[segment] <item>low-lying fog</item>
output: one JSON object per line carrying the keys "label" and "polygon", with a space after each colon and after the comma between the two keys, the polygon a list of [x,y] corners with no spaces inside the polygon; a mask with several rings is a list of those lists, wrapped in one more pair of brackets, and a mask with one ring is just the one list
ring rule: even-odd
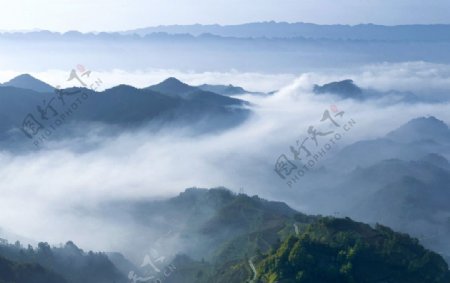
{"label": "low-lying fog", "polygon": [[[171,70],[146,70],[131,72],[116,70],[97,72],[107,88],[123,83],[143,87],[173,76],[189,84],[215,83],[239,85],[251,91],[279,91],[270,96],[246,95],[239,97],[250,102],[253,115],[240,126],[219,133],[199,135],[192,135],[188,128],[166,128],[155,134],[146,127],[112,136],[97,135],[98,130],[95,126],[83,128],[87,139],[49,141],[43,150],[16,154],[5,151],[0,152],[1,206],[0,227],[9,232],[34,241],[47,241],[54,244],[71,240],[82,248],[106,251],[127,251],[126,244],[133,240],[128,238],[133,223],[118,223],[88,216],[83,211],[97,208],[97,204],[119,200],[153,198],[158,199],[174,196],[188,187],[211,187],[224,186],[237,192],[242,188],[248,194],[286,202],[294,208],[307,212],[309,200],[291,198],[304,189],[300,182],[290,188],[273,170],[277,158],[283,153],[290,154],[289,147],[299,139],[308,135],[308,126],[319,124],[325,110],[345,110],[344,120],[353,119],[356,123],[350,132],[340,140],[326,158],[331,158],[340,148],[357,141],[381,137],[413,118],[432,115],[450,125],[450,66],[418,62],[380,64],[354,68],[297,74],[241,73],[237,71],[196,73]],[[334,96],[316,95],[312,92],[314,84],[322,84],[343,79],[353,79],[358,86],[384,92],[392,90],[411,93],[436,102],[411,104],[395,102],[389,97],[365,101],[341,100]],[[62,84],[67,76],[66,70],[51,70],[31,74],[42,80],[54,85]],[[0,71],[0,83],[25,70]],[[85,144],[90,150],[79,151]]]}

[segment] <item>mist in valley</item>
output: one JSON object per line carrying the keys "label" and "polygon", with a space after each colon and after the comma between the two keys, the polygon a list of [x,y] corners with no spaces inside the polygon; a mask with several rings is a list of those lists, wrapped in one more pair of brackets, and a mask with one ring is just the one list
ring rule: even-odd
{"label": "mist in valley", "polygon": [[[7,255],[8,260],[32,259],[52,271],[63,271],[70,282],[123,282],[146,277],[141,268],[150,262],[148,255],[165,263],[163,282],[205,282],[225,273],[220,282],[260,276],[263,269],[254,270],[253,261],[261,266],[292,235],[315,231],[351,228],[349,233],[378,233],[379,238],[395,232],[408,233],[394,236],[411,245],[421,245],[439,254],[449,263],[450,198],[450,59],[448,52],[447,26],[334,26],[266,22],[257,24],[229,26],[204,25],[166,26],[108,33],[50,32],[0,32],[0,208],[0,255]],[[57,274],[40,273],[49,282],[62,282]],[[369,224],[354,223],[348,218]]]}

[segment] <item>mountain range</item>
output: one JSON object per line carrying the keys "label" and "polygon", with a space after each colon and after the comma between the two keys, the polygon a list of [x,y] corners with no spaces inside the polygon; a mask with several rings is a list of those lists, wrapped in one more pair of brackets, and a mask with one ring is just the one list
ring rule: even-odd
{"label": "mountain range", "polygon": [[[158,234],[146,234],[145,230],[135,231],[134,243],[138,248],[153,242],[162,261],[153,256],[140,265],[141,259],[134,264],[118,253],[103,254],[83,251],[70,241],[58,248],[42,243],[35,249],[31,247],[25,249],[19,244],[0,244],[0,280],[7,280],[12,277],[10,270],[12,265],[21,266],[34,281],[23,279],[12,281],[19,283],[67,282],[71,283],[94,282],[127,282],[127,278],[151,278],[169,283],[246,282],[313,282],[317,283],[340,282],[378,282],[382,280],[395,283],[450,282],[448,265],[439,255],[423,248],[415,239],[380,225],[374,227],[345,218],[310,216],[297,212],[283,203],[264,200],[259,197],[233,193],[225,188],[207,189],[191,188],[173,198],[158,201],[144,200],[106,204],[94,212],[112,218],[132,220],[147,228],[164,227]],[[153,264],[153,268],[147,266],[146,262]]]}
{"label": "mountain range", "polygon": [[[239,95],[249,93],[256,93],[254,92],[248,91],[241,87],[231,85],[216,85],[204,84],[197,86],[191,86],[184,83],[173,77],[171,77],[158,84],[145,88],[143,88],[166,94],[171,94],[181,96],[188,93],[203,91],[227,96]],[[0,86],[20,88],[43,93],[51,93],[56,90],[54,87],[28,74],[22,74],[4,83],[0,83]]]}
{"label": "mountain range", "polygon": [[[208,34],[225,37],[248,38],[266,37],[269,38],[291,38],[300,37],[314,39],[322,39],[365,40],[396,41],[446,41],[450,40],[450,25],[443,24],[429,25],[403,25],[389,26],[370,24],[348,25],[323,25],[299,22],[295,23],[279,22],[270,21],[272,22],[258,22],[234,25],[203,25],[199,24],[191,25],[173,25],[149,27],[119,32],[110,32],[90,33],[83,35],[91,38],[97,36],[106,39],[126,35],[131,36],[146,36],[152,34],[159,34],[163,33],[185,35],[199,36],[204,34]],[[45,37],[50,38],[61,34],[48,31],[42,30],[41,31],[23,32],[3,32],[3,36],[8,36],[13,38],[25,33],[35,37]],[[73,38],[82,36],[81,32],[71,31],[63,34]]]}
{"label": "mountain range", "polygon": [[[32,121],[40,125],[41,129],[55,127],[54,123],[64,123],[69,125],[64,130],[54,134],[53,137],[67,137],[71,132],[71,126],[76,127],[79,123],[107,125],[130,129],[151,123],[155,130],[170,126],[182,127],[187,126],[200,133],[220,130],[238,125],[248,117],[249,113],[247,109],[248,102],[230,96],[230,92],[224,95],[201,89],[219,88],[225,92],[231,88],[225,87],[204,85],[200,87],[190,86],[174,78],[170,78],[156,85],[141,89],[126,85],[120,85],[100,92],[85,88],[73,88],[57,90],[47,84],[28,75],[21,75],[0,86],[0,138],[5,146],[12,140],[19,141],[22,134],[20,130],[26,118],[32,117]],[[244,90],[237,87],[238,91]],[[27,133],[31,137],[33,133]]]}
{"label": "mountain range", "polygon": [[23,74],[14,78],[9,81],[2,84],[0,84],[0,88],[2,86],[7,86],[26,89],[31,90],[42,93],[48,93],[52,92],[56,89],[55,88],[46,83],[35,78],[28,74]]}
{"label": "mountain range", "polygon": [[[47,31],[0,33],[0,51],[5,57],[3,68],[15,70],[21,67],[16,64],[25,60],[33,70],[45,64],[46,68],[61,70],[79,60],[89,60],[90,65],[98,69],[112,69],[116,68],[127,71],[151,67],[156,69],[193,70],[200,72],[238,70],[242,72],[283,73],[297,73],[310,71],[317,68],[337,68],[376,64],[380,62],[393,63],[416,61],[441,64],[449,63],[449,26],[445,25],[380,26],[374,25],[342,26],[326,26],[298,23],[289,24],[268,22],[231,26],[191,26],[159,27],[123,32],[84,33],[72,31],[63,34]],[[27,46],[39,43],[47,52],[30,50]],[[90,58],[82,57],[85,49],[90,49]]]}
{"label": "mountain range", "polygon": [[[313,92],[318,95],[329,94],[342,99],[352,99],[361,101],[365,100],[384,99],[388,99],[392,103],[402,102],[406,103],[429,102],[436,102],[436,99],[419,97],[411,92],[403,92],[392,90],[384,92],[371,89],[365,89],[358,86],[354,81],[350,79],[345,80],[327,83],[323,85],[314,85]],[[445,98],[439,100],[449,100]]]}
{"label": "mountain range", "polygon": [[[163,253],[166,261],[161,270],[170,271],[163,281],[176,283],[239,282],[381,282],[450,282],[448,266],[445,260],[450,261],[449,243],[446,236],[450,231],[450,211],[446,201],[450,196],[450,166],[448,160],[450,153],[450,128],[442,121],[432,116],[415,118],[387,134],[384,138],[351,144],[323,164],[324,170],[319,170],[312,179],[317,179],[308,192],[296,191],[297,197],[290,200],[308,209],[315,208],[318,213],[346,217],[371,224],[365,224],[346,218],[326,217],[301,213],[281,202],[268,201],[255,196],[233,193],[225,188],[207,189],[190,188],[176,197],[157,201],[141,199],[103,203],[94,210],[82,209],[87,217],[122,224],[133,244],[123,251],[126,256],[116,252],[101,253],[85,252],[70,242],[59,248],[41,242],[37,248],[24,248],[19,244],[0,244],[0,280],[18,282],[71,282],[125,282],[131,271],[140,278],[162,276],[160,272],[150,273],[139,265],[150,242]],[[135,96],[147,93],[164,95],[170,99],[198,100],[196,89],[172,78]],[[140,91],[129,86],[119,86],[108,91],[113,98],[116,93]],[[30,96],[43,95],[30,90],[25,91]],[[24,89],[3,87],[23,93]],[[220,102],[229,101],[230,97],[220,97]],[[386,226],[413,236],[395,232]],[[427,249],[438,251],[440,255]]]}
{"label": "mountain range", "polygon": [[[374,140],[364,140],[346,146],[330,159],[325,161],[320,169],[306,177],[303,183],[304,189],[296,199],[308,199],[306,210],[311,213],[323,213],[333,215],[345,215],[369,223],[381,223],[419,238],[426,246],[440,252],[450,259],[450,243],[446,236],[450,231],[450,208],[446,200],[450,197],[450,129],[444,122],[431,116],[413,119],[382,137]],[[330,204],[330,196],[334,197]]]}

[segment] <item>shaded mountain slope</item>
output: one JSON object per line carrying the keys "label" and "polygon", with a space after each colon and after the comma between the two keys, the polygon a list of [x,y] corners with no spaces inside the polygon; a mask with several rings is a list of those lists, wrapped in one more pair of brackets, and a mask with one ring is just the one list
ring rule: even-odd
{"label": "shaded mountain slope", "polygon": [[16,263],[8,260],[0,256],[0,283],[64,283],[68,282],[60,276],[50,271],[45,269],[40,265],[36,264],[22,263]]}
{"label": "shaded mountain slope", "polygon": [[[126,219],[133,219],[142,225],[151,227],[164,226],[170,233],[162,233],[158,242],[161,247],[170,246],[175,236],[180,248],[172,257],[171,263],[177,268],[165,281],[170,283],[247,282],[254,276],[250,264],[250,260],[258,269],[258,282],[338,282],[353,282],[350,278],[361,278],[366,273],[368,280],[355,282],[377,282],[382,279],[392,282],[407,282],[416,275],[419,281],[425,278],[434,278],[432,282],[448,282],[448,266],[440,256],[423,248],[417,241],[405,235],[396,233],[385,227],[372,228],[368,225],[345,219],[324,218],[319,216],[309,216],[299,213],[282,203],[266,201],[255,196],[251,197],[241,194],[236,195],[224,188],[207,190],[203,189],[189,189],[174,198],[162,201],[118,203],[111,204],[117,213],[109,216],[114,218],[127,212]],[[300,239],[306,254],[297,254],[299,261],[287,262],[289,257],[276,258],[282,249],[284,253],[292,253],[291,249],[297,252]],[[295,281],[300,271],[313,281]],[[320,281],[320,274],[339,281]],[[145,240],[155,242],[155,237],[150,235]]]}
{"label": "shaded mountain slope", "polygon": [[31,90],[42,93],[51,93],[54,91],[54,87],[53,87],[46,83],[35,78],[28,74],[23,74],[14,78],[9,81],[2,84],[0,84],[0,88],[2,86],[6,86],[19,88]]}
{"label": "shaded mountain slope", "polygon": [[4,140],[4,148],[13,141],[20,143],[28,140],[21,130],[24,125],[25,119],[31,115],[35,122],[40,124],[39,130],[30,134],[38,136],[46,129],[52,129],[59,128],[64,130],[52,131],[52,138],[67,138],[74,134],[73,128],[83,126],[88,128],[93,124],[116,127],[110,128],[112,132],[125,126],[129,129],[133,129],[139,126],[151,124],[152,129],[157,130],[167,127],[188,127],[194,132],[200,133],[223,130],[237,125],[245,120],[251,112],[245,107],[247,103],[245,101],[193,88],[193,92],[172,94],[156,92],[150,89],[137,89],[131,86],[119,85],[119,86],[100,92],[82,88],[70,88],[57,93],[39,93],[35,91],[13,87],[0,87],[0,141]]}
{"label": "shaded mountain slope", "polygon": [[450,282],[450,274],[448,266],[440,256],[424,249],[413,239],[406,235],[396,233],[386,227],[380,226],[373,228],[365,224],[353,222],[349,219],[330,219],[326,218],[308,226],[301,234],[286,239],[277,250],[264,257],[259,264],[258,282],[303,282],[319,283],[338,282],[394,282],[399,283]]}
{"label": "shaded mountain slope", "polygon": [[[44,278],[43,281],[33,281],[34,279],[29,277],[28,281],[11,281],[19,283],[23,282],[29,283],[33,282],[40,283],[62,282],[73,283],[98,283],[125,282],[125,278],[109,260],[106,255],[101,253],[85,252],[77,247],[72,242],[68,242],[59,248],[53,247],[46,243],[39,243],[37,248],[28,247],[23,249],[18,242],[14,245],[0,245],[0,255],[11,261],[20,263],[17,267],[21,268],[24,272],[19,272],[19,278],[25,278],[32,275],[34,271],[37,274],[35,279]],[[11,282],[6,279],[9,274],[0,272],[0,281]],[[51,272],[45,271],[50,270]]]}

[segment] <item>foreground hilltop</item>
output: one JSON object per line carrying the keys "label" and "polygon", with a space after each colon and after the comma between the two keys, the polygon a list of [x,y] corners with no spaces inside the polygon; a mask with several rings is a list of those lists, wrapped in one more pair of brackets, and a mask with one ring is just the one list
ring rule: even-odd
{"label": "foreground hilltop", "polygon": [[[379,225],[373,227],[347,218],[342,219],[318,216],[309,216],[298,212],[283,203],[264,200],[256,196],[251,197],[244,194],[236,194],[224,188],[212,189],[191,188],[173,198],[157,201],[142,201],[110,204],[102,207],[98,213],[110,212],[110,217],[139,223],[140,229],[128,234],[133,240],[133,244],[141,250],[150,243],[159,243],[158,247],[172,251],[173,255],[161,255],[166,261],[153,261],[155,269],[150,273],[142,267],[141,261],[133,263],[118,253],[103,254],[83,251],[71,242],[58,248],[42,243],[35,249],[31,247],[23,248],[20,243],[9,245],[4,243],[0,245],[0,282],[31,283],[66,282],[70,283],[129,282],[130,272],[140,278],[152,278],[171,283],[290,282],[311,282],[318,283],[341,282],[365,282],[420,283],[427,282],[446,283],[450,282],[448,266],[441,256],[421,246],[418,240]],[[170,230],[156,235],[161,228]]]}
{"label": "foreground hilltop", "polygon": [[[417,240],[405,234],[398,233],[385,226],[377,225],[375,227],[346,218],[342,219],[319,216],[309,216],[294,210],[284,203],[265,200],[258,197],[234,193],[224,188],[212,189],[202,189],[192,188],[171,199],[160,201],[143,201],[110,205],[99,213],[115,210],[111,217],[117,218],[132,219],[145,227],[163,227],[170,233],[162,232],[157,241],[162,248],[169,249],[179,247],[172,258],[171,264],[175,265],[177,270],[164,280],[171,283],[246,282],[314,282],[379,282],[384,279],[388,282],[450,282],[448,266],[441,256],[421,246]],[[145,238],[144,246],[153,235]],[[120,268],[120,260],[115,262]]]}

